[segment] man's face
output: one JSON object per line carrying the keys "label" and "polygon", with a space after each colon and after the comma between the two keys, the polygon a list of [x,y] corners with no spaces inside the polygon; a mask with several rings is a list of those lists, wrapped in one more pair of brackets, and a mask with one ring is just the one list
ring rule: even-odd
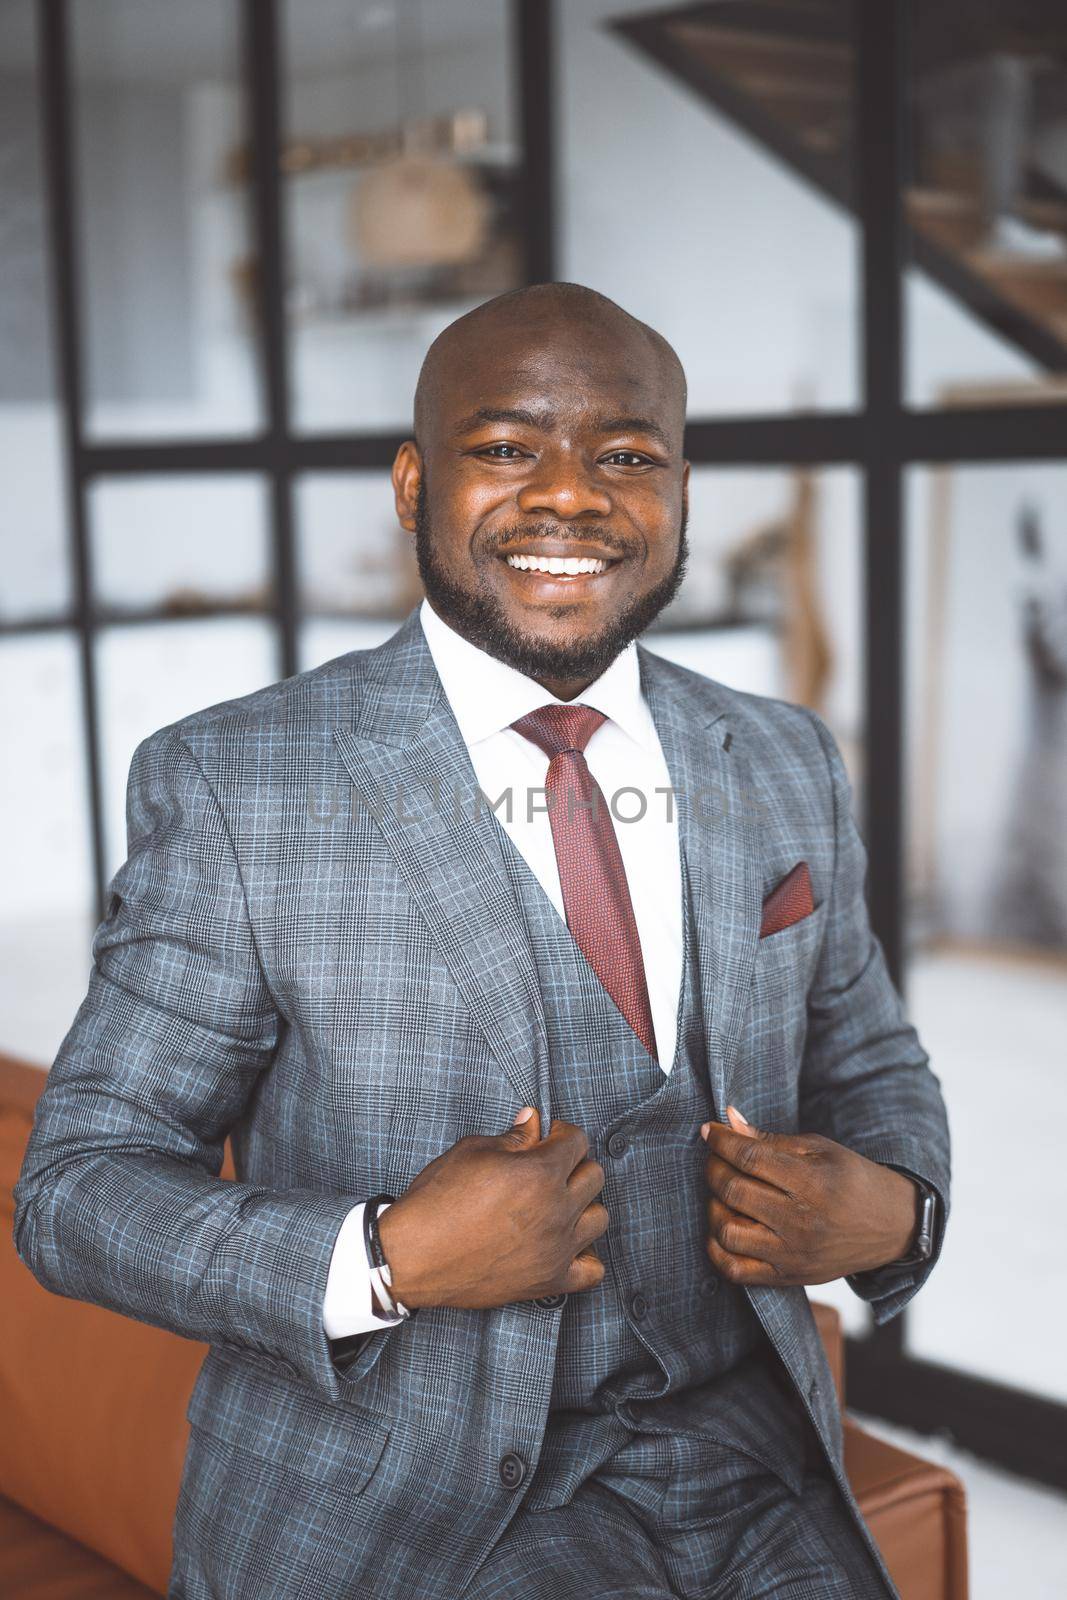
{"label": "man's face", "polygon": [[[682,459],[683,408],[668,369],[642,339],[619,326],[592,330],[547,319],[538,326],[494,330],[453,366],[437,390],[430,429],[423,429],[422,460],[410,441],[402,447],[393,470],[401,523],[414,533],[420,573],[430,604],[462,636],[565,698],[573,698],[646,628],[675,595],[685,570],[688,466]],[[597,569],[574,575],[532,570],[520,557],[594,560]]]}

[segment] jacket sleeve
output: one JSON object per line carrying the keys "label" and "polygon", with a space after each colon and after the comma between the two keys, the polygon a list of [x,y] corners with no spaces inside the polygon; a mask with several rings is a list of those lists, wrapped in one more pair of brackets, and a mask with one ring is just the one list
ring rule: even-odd
{"label": "jacket sleeve", "polygon": [[283,1025],[259,961],[237,858],[221,807],[194,753],[171,725],[141,741],[132,760],[127,795],[128,858],[111,880],[107,915],[94,932],[89,986],[45,1082],[14,1194],[16,1251],[42,1285],[57,1294],[97,1304],[188,1337],[220,1345],[298,1376],[335,1399],[346,1386],[323,1327],[324,1294],[334,1242],[356,1197],[297,1187],[284,1190],[220,1179],[225,1138],[272,1066]]}
{"label": "jacket sleeve", "polygon": [[884,1266],[848,1276],[845,1282],[870,1305],[878,1327],[896,1315],[924,1283],[940,1255],[950,1205],[950,1138],[947,1114],[940,1086],[888,970],[880,941],[871,929],[865,895],[867,854],[852,815],[850,783],[834,738],[817,713],[805,711],[815,726],[828,767],[832,787],[836,852],[825,935],[808,1001],[808,1030],[801,1072],[799,1116],[801,1129],[823,1134],[873,1161],[900,1168],[929,1182],[937,1194],[934,1247],[930,1260],[913,1267]]}

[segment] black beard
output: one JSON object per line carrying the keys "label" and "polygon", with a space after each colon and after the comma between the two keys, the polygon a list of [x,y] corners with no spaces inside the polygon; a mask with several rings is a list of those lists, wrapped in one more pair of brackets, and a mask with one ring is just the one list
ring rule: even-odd
{"label": "black beard", "polygon": [[[642,634],[678,593],[687,567],[689,548],[686,536],[687,512],[684,508],[679,531],[679,549],[673,569],[662,580],[597,634],[565,647],[530,639],[514,628],[497,598],[467,591],[455,585],[437,563],[428,506],[426,473],[421,477],[416,503],[416,559],[426,596],[440,616],[462,636],[511,668],[538,681],[549,679],[561,682],[583,679],[589,683],[602,674],[623,649]],[[535,530],[528,526],[500,532],[500,543],[507,543]]]}

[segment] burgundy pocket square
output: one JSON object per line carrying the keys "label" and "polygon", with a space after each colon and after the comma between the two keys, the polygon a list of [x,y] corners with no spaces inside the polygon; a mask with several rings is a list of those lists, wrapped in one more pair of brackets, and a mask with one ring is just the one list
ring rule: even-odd
{"label": "burgundy pocket square", "polygon": [[814,909],[813,896],[809,870],[806,861],[799,861],[781,880],[763,902],[761,923],[759,933],[760,938],[781,931],[809,915]]}

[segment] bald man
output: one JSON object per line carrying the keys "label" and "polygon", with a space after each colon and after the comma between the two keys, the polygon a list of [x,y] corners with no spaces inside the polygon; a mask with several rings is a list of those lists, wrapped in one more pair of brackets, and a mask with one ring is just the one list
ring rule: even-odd
{"label": "bald man", "polygon": [[[847,1484],[833,1381],[803,1286],[844,1276],[883,1324],[917,1292],[940,1252],[949,1196],[949,1136],[942,1096],[867,922],[862,847],[840,754],[824,722],[804,707],[739,691],[667,662],[636,642],[681,584],[686,560],[685,374],[663,337],[588,287],[543,283],[494,299],[447,327],[428,350],[393,477],[399,525],[413,538],[426,596],[387,642],[165,726],[137,746],[128,780],[129,851],[94,939],[90,989],[51,1069],[16,1192],[16,1245],[42,1284],[210,1343],[187,1410],[191,1429],[175,1523],[171,1600],[378,1600],[881,1599],[897,1593]],[[225,1136],[232,1136],[238,1181],[219,1179]]]}

